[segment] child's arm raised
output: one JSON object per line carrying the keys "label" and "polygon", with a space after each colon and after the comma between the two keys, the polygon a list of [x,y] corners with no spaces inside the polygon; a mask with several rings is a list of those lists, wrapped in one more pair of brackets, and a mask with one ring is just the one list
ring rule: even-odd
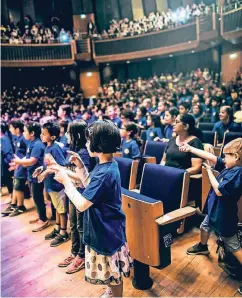
{"label": "child's arm raised", "polygon": [[195,155],[196,155],[201,158],[204,159],[208,160],[215,164],[217,163],[217,157],[211,153],[197,148],[193,147],[186,143],[183,143],[180,147],[179,145],[179,150],[183,152],[190,152]]}
{"label": "child's arm raised", "polygon": [[15,163],[17,165],[21,165],[25,167],[31,166],[35,165],[38,161],[38,159],[34,157],[31,157],[27,159],[28,158],[23,158],[21,159],[15,155],[14,156],[13,163]]}

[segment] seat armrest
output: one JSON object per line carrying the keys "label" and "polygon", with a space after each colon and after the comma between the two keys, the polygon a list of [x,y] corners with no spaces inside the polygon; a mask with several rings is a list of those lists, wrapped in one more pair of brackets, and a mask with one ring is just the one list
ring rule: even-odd
{"label": "seat armrest", "polygon": [[130,191],[137,193],[140,193],[140,189],[131,189]]}
{"label": "seat armrest", "polygon": [[181,208],[168,213],[160,217],[155,220],[159,225],[166,225],[173,222],[179,221],[186,218],[196,214],[197,212],[195,208],[188,206]]}
{"label": "seat armrest", "polygon": [[190,178],[193,179],[201,179],[202,178],[202,174],[194,174],[196,175],[191,175]]}
{"label": "seat armrest", "polygon": [[142,156],[142,160],[144,164],[147,163],[151,163],[156,164],[156,157],[148,156]]}

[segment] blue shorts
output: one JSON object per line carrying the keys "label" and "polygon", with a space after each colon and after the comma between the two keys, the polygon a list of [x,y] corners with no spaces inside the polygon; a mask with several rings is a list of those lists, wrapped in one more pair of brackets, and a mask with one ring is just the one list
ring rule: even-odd
{"label": "blue shorts", "polygon": [[[237,234],[236,234],[231,237],[220,237],[224,242],[226,246],[230,252],[235,252],[239,250],[240,250],[241,247],[239,239]],[[208,233],[210,233],[213,229],[209,224],[209,218],[207,214],[206,216],[202,223],[201,224],[200,229],[202,229]]]}

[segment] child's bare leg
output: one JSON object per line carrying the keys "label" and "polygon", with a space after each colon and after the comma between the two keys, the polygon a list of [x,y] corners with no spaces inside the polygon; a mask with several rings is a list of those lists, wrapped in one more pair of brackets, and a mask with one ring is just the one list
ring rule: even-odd
{"label": "child's bare leg", "polygon": [[16,194],[17,202],[17,206],[23,206],[24,204],[24,192],[20,191],[14,191]]}
{"label": "child's bare leg", "polygon": [[122,282],[118,285],[111,285],[110,283],[109,287],[111,288],[112,292],[112,296],[115,297],[122,297],[123,293],[123,281],[120,281]]}
{"label": "child's bare leg", "polygon": [[201,229],[201,231],[200,240],[201,244],[206,245],[210,236],[210,234],[208,232],[203,229]]}

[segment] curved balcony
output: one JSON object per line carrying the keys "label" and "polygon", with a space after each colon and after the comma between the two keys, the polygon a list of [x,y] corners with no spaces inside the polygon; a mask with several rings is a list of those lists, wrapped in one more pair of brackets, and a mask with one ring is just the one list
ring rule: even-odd
{"label": "curved balcony", "polygon": [[239,7],[235,3],[234,9],[221,13],[221,36],[225,39],[231,41],[233,42],[231,43],[238,43],[242,42],[242,2]]}
{"label": "curved balcony", "polygon": [[2,67],[25,67],[32,66],[36,67],[41,66],[59,66],[72,65],[75,60],[76,49],[76,45],[74,41],[70,43],[48,44],[19,44],[15,45],[11,44],[1,44],[1,57]]}

